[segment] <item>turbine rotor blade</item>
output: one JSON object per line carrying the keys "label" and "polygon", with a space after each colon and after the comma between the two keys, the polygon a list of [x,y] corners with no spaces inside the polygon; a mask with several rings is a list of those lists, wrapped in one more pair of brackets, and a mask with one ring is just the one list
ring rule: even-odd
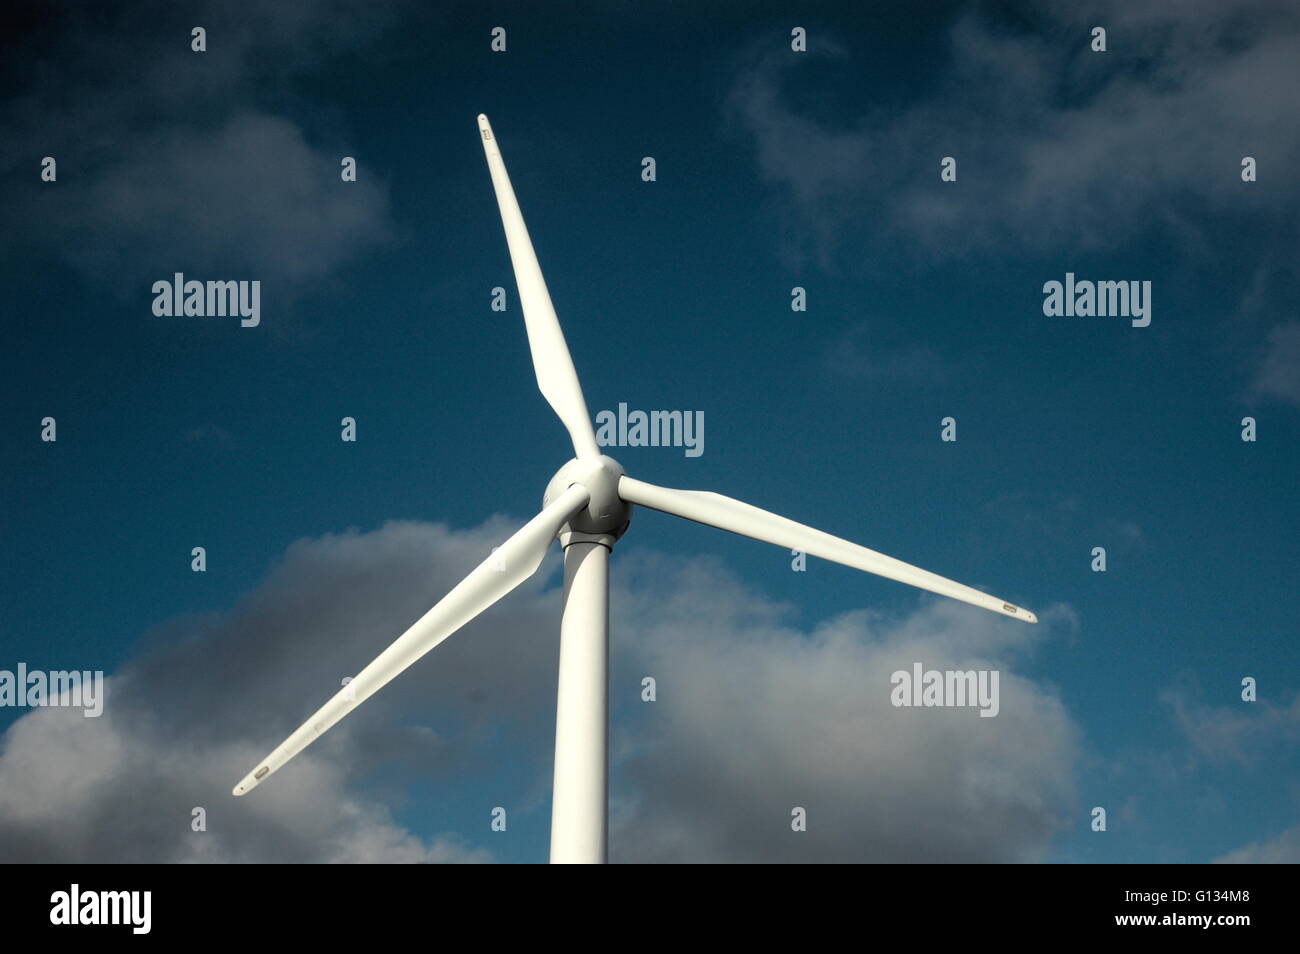
{"label": "turbine rotor blade", "polygon": [[519,530],[308,719],[235,786],[232,793],[239,797],[257,786],[374,693],[455,632],[505,596],[537,571],[560,528],[578,511],[587,505],[591,495],[585,486],[575,483]]}
{"label": "turbine rotor blade", "polygon": [[480,113],[478,121],[488,165],[499,207],[518,288],[536,377],[540,390],[569,432],[577,458],[600,456],[591,420],[576,371],[568,349],[519,206],[488,118]]}
{"label": "turbine rotor blade", "polygon": [[807,553],[814,556],[897,581],[1030,623],[1038,622],[1034,613],[977,590],[904,562],[742,502],[715,493],[662,488],[623,475],[619,484],[619,495],[625,501],[765,542]]}

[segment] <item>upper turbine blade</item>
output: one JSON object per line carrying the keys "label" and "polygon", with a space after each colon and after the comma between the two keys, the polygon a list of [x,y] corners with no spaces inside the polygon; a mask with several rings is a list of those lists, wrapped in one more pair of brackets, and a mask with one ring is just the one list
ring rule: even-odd
{"label": "upper turbine blade", "polygon": [[589,414],[579,381],[522,215],[488,118],[480,113],[478,120],[485,152],[502,219],[517,283],[538,386],[569,432],[577,458],[600,455]]}
{"label": "upper turbine blade", "polygon": [[561,526],[590,500],[590,493],[582,484],[574,484],[515,534],[406,631],[241,780],[232,793],[240,797],[258,785],[383,686],[456,631],[513,590],[537,570]]}
{"label": "upper turbine blade", "polygon": [[1037,623],[1034,613],[972,588],[896,559],[733,499],[714,493],[661,488],[623,475],[619,484],[619,495],[626,501],[763,541],[792,549],[901,582],[1027,622]]}

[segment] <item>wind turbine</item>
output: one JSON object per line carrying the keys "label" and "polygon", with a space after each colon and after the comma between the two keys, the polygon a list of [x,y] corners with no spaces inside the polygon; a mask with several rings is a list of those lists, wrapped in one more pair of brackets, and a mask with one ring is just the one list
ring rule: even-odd
{"label": "wind turbine", "polygon": [[618,463],[600,452],[579,381],[488,117],[479,114],[478,124],[508,243],[539,388],[568,431],[576,454],[551,478],[543,496],[543,509],[408,629],[243,778],[232,792],[239,797],[249,792],[400,673],[534,574],[557,536],[563,548],[565,576],[559,667],[550,858],[552,863],[601,863],[606,860],[607,808],[608,559],[613,546],[626,530],[635,504],[882,576],[1030,623],[1038,622],[1034,613],[941,576],[753,506],[715,493],[662,488],[627,476]]}

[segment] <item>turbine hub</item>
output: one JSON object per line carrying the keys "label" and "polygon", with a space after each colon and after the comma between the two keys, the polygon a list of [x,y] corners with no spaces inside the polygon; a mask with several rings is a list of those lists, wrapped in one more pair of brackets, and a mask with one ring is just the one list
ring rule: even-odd
{"label": "turbine hub", "polygon": [[590,492],[590,500],[586,508],[574,515],[558,534],[563,545],[567,546],[575,533],[581,538],[608,537],[610,543],[622,536],[630,522],[631,508],[618,494],[619,479],[625,474],[622,466],[610,457],[602,455],[594,458],[575,458],[566,463],[555,475],[548,484],[543,497],[543,506],[548,505],[573,484],[582,484]]}

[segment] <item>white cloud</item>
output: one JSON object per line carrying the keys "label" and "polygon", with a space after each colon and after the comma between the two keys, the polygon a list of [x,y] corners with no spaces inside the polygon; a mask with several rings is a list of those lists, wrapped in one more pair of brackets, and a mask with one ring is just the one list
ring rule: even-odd
{"label": "white cloud", "polygon": [[[831,619],[807,634],[785,623],[785,611],[707,561],[692,561],[678,568],[659,560],[632,571],[634,589],[620,591],[625,671],[657,678],[659,702],[644,705],[622,742],[622,801],[612,842],[618,858],[657,861],[1019,861],[1039,859],[1070,815],[1078,732],[1064,707],[1049,689],[1013,671],[1040,632],[958,604],[929,600],[905,619],[886,619],[866,610]],[[974,710],[898,709],[889,704],[890,674],[917,661],[936,669],[1001,669],[1002,710],[995,719],[980,718]],[[791,811],[796,805],[808,811],[808,831],[791,832]]]}
{"label": "white cloud", "polygon": [[1230,706],[1208,706],[1200,700],[1193,686],[1181,684],[1161,691],[1160,699],[1171,709],[1176,723],[1194,750],[1200,755],[1214,762],[1249,763],[1268,747],[1275,745],[1291,745],[1300,740],[1300,695],[1296,695],[1289,705],[1278,706],[1268,701],[1240,702]]}
{"label": "white cloud", "polygon": [[1253,842],[1216,859],[1214,863],[1235,864],[1293,864],[1300,863],[1300,825],[1282,832],[1272,839],[1264,842]]}
{"label": "white cloud", "polygon": [[823,366],[832,373],[847,378],[880,384],[926,386],[948,383],[955,373],[954,363],[932,348],[922,345],[899,345],[879,340],[879,332],[868,323],[860,322],[851,326],[833,340],[823,356]]}
{"label": "white cloud", "polygon": [[[492,804],[539,811],[549,788],[559,613],[558,562],[387,687],[253,794],[237,800],[228,791],[253,763],[503,539],[515,524],[496,519],[466,532],[412,522],[297,541],[256,590],[226,614],[172,621],[149,634],[140,653],[110,679],[102,718],[54,708],[26,713],[9,728],[0,751],[0,855],[11,861],[187,861],[481,860],[484,854],[456,832],[484,830]],[[1071,809],[1077,729],[1054,693],[1014,669],[1043,632],[963,606],[923,600],[917,613],[894,621],[860,610],[804,632],[788,623],[787,612],[710,560],[673,561],[625,547],[615,559],[613,701],[616,714],[613,852],[619,860],[881,859],[886,860],[1021,860],[1041,857]],[[1001,668],[1001,712],[983,720],[972,710],[898,710],[888,704],[889,673],[917,661],[934,668]],[[424,838],[395,821],[387,809],[417,790],[451,795],[482,792],[483,809],[429,820],[446,834]],[[649,673],[659,680],[659,702],[639,703],[640,678]],[[811,825],[804,836],[788,831],[792,806],[807,807]],[[208,832],[190,831],[192,807],[208,809]]]}
{"label": "white cloud", "polygon": [[1300,322],[1293,321],[1273,327],[1268,333],[1263,355],[1253,383],[1253,389],[1259,395],[1300,406]]}
{"label": "white cloud", "polygon": [[[346,771],[319,752],[305,756],[302,768],[255,802],[234,804],[227,789],[263,752],[248,744],[209,744],[179,737],[157,728],[167,713],[137,711],[128,705],[111,707],[100,719],[85,719],[77,709],[40,709],[20,718],[6,734],[0,765],[0,852],[7,862],[468,862],[489,860],[489,855],[451,835],[422,840],[394,823],[383,806],[348,792]],[[196,832],[190,827],[194,807],[205,808],[207,831]],[[111,699],[118,688],[110,678],[106,687]]]}

